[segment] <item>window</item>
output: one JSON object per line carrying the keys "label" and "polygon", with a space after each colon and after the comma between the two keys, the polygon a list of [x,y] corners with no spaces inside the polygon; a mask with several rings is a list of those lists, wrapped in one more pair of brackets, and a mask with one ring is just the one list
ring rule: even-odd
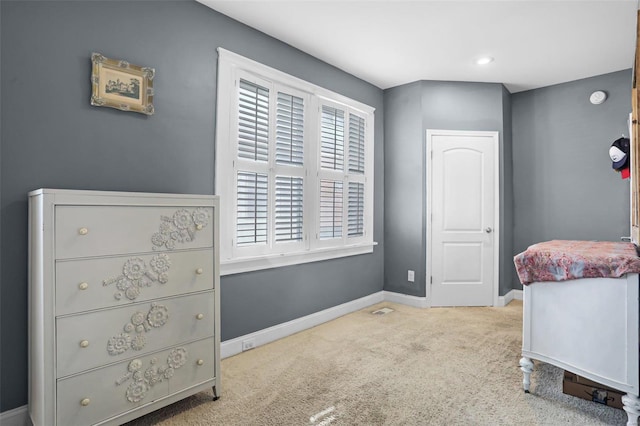
{"label": "window", "polygon": [[373,252],[373,108],[219,48],[216,144],[216,193],[221,196],[221,274],[227,274]]}

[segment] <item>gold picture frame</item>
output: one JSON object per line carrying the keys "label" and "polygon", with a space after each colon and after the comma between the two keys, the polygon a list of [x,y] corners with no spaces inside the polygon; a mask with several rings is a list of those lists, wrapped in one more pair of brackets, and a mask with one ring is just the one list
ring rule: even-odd
{"label": "gold picture frame", "polygon": [[92,86],[91,105],[110,107],[125,111],[139,112],[148,115],[154,115],[153,99],[154,95],[153,80],[155,73],[155,69],[131,64],[127,61],[107,58],[99,53],[92,53],[91,57],[92,63],[92,69],[91,80]]}

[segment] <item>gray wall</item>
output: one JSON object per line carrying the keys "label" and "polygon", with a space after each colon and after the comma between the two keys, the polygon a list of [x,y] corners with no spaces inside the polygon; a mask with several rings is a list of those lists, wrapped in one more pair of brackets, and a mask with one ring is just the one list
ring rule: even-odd
{"label": "gray wall", "polygon": [[[515,94],[512,97],[513,123],[513,155],[515,210],[514,249],[517,254],[532,244],[553,239],[604,240],[619,241],[620,237],[629,235],[629,182],[612,170],[608,151],[612,142],[623,134],[629,138],[627,119],[631,109],[631,70],[626,70],[609,74]],[[603,90],[608,93],[608,100],[602,105],[591,105],[589,95],[596,90]],[[516,288],[522,288],[517,282]]]}
{"label": "gray wall", "polygon": [[[220,46],[372,106],[376,108],[375,141],[374,239],[379,243],[372,254],[221,278],[222,339],[225,340],[359,298],[383,289],[383,92],[375,87],[194,2],[186,1],[103,2],[1,1],[1,127],[0,198],[1,230],[0,333],[1,339],[0,412],[27,404],[27,192],[40,187],[83,189],[213,194],[214,190],[214,153],[217,47]],[[140,65],[155,67],[157,72],[154,80],[156,113],[153,117],[90,106],[90,54],[94,51]]]}
{"label": "gray wall", "polygon": [[[385,110],[384,136],[385,162],[385,221],[384,225],[385,243],[385,273],[384,286],[385,290],[419,296],[424,296],[425,271],[424,227],[424,142],[425,138],[422,121],[421,81],[385,90],[384,96]],[[407,270],[415,270],[415,281],[411,283],[407,281]]]}
{"label": "gray wall", "polygon": [[[498,131],[500,140],[501,218],[501,261],[500,294],[505,294],[511,287],[512,274],[504,264],[511,259],[511,235],[512,195],[510,182],[512,172],[510,150],[510,122],[505,126],[505,116],[509,115],[509,95],[501,84],[430,81],[422,81],[385,90],[385,290],[425,297],[426,267],[426,170],[425,157],[426,129]],[[415,270],[415,283],[407,282],[407,270]],[[505,127],[509,134],[505,137]]]}

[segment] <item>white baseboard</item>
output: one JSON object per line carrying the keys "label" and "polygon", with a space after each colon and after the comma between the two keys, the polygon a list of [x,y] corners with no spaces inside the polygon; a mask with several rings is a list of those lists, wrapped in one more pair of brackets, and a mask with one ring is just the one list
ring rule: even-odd
{"label": "white baseboard", "polygon": [[230,357],[242,352],[242,341],[253,339],[254,347],[260,346],[293,334],[326,322],[347,314],[367,307],[380,302],[384,301],[384,292],[380,291],[371,295],[349,302],[309,315],[274,326],[222,342],[220,352],[222,358]]}
{"label": "white baseboard", "polygon": [[[252,340],[254,348],[274,341],[334,319],[347,314],[384,301],[406,305],[419,308],[430,308],[427,298],[386,291],[382,291],[365,297],[303,317],[232,339],[225,341],[221,343],[221,358],[229,357],[242,352],[242,341]],[[522,300],[522,290],[511,290],[507,295],[498,297],[498,307],[506,306],[513,299]]]}
{"label": "white baseboard", "polygon": [[28,407],[29,406],[25,405],[11,410],[5,411],[0,413],[0,425],[5,426],[31,426],[32,424],[29,418],[28,411]]}
{"label": "white baseboard", "polygon": [[421,297],[409,295],[393,292],[387,291],[383,291],[384,295],[384,300],[389,302],[402,304],[414,307],[421,308],[425,308],[430,307],[426,297]]}
{"label": "white baseboard", "polygon": [[507,305],[513,300],[523,300],[523,292],[522,290],[518,290],[512,289],[507,294],[503,296],[499,296],[498,301],[498,307],[503,307]]}
{"label": "white baseboard", "polygon": [[[420,297],[387,291],[383,291],[384,295],[384,301],[402,304],[419,308],[427,308],[431,306],[426,297]],[[511,290],[504,296],[499,296],[497,307],[503,307],[510,303],[513,300],[523,300],[522,290]]]}

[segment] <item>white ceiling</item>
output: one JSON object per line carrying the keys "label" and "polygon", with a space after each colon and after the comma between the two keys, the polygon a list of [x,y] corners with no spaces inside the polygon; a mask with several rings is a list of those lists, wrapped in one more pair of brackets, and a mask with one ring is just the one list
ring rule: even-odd
{"label": "white ceiling", "polygon": [[[503,83],[512,93],[631,68],[635,54],[637,0],[557,0],[449,1],[415,0],[197,0],[210,7],[383,89],[421,80],[435,80]],[[493,56],[495,61],[485,66],[477,66],[474,61],[481,55]]]}

